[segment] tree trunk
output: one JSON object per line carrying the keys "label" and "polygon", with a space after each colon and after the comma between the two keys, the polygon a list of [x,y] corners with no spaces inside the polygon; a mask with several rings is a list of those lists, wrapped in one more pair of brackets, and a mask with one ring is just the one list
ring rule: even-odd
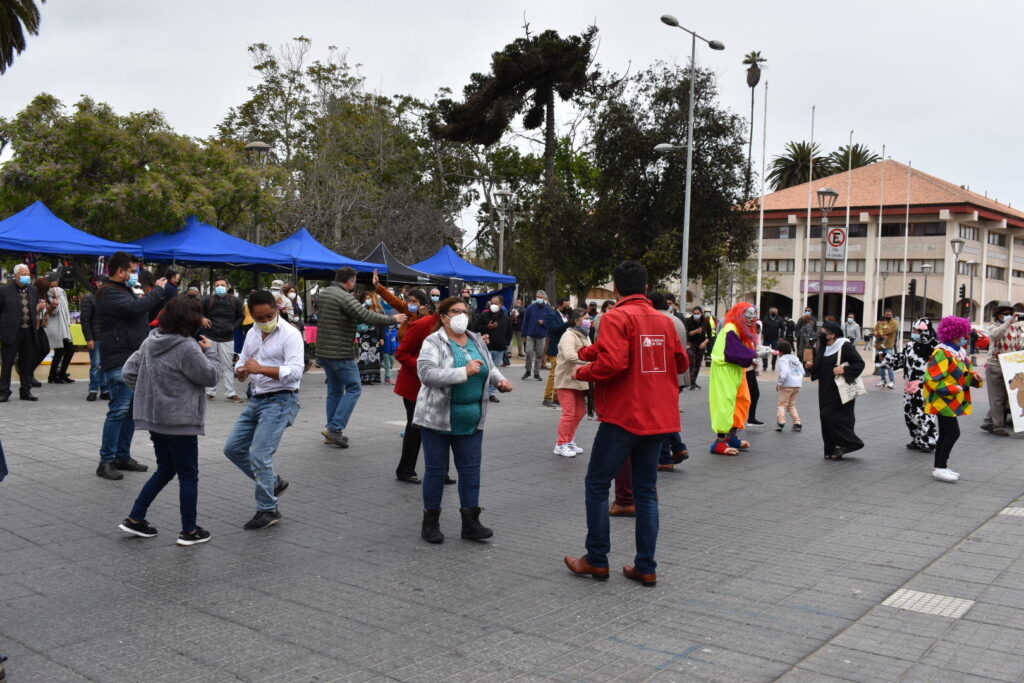
{"label": "tree trunk", "polygon": [[545,183],[548,188],[553,184],[554,180],[555,153],[556,147],[555,124],[555,115],[554,111],[555,97],[553,86],[547,93],[547,102],[545,106],[546,119],[545,126],[545,146],[544,150],[545,164]]}
{"label": "tree trunk", "polygon": [[748,161],[745,186],[745,200],[749,201],[751,197],[752,173],[752,147],[754,131],[754,118],[755,96],[755,89],[751,86],[751,106],[750,127],[748,151]]}

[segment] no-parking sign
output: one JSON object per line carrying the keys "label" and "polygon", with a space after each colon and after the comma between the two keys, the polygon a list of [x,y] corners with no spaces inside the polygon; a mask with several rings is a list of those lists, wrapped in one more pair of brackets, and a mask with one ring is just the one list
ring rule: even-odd
{"label": "no-parking sign", "polygon": [[826,259],[833,260],[841,260],[845,259],[847,240],[847,234],[845,226],[829,227],[826,238]]}

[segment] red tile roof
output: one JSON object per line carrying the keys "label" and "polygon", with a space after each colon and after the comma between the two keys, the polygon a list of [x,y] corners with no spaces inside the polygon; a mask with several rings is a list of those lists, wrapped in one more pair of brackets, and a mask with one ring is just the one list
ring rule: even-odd
{"label": "red tile roof", "polygon": [[[906,207],[908,200],[908,170],[910,175],[909,200],[911,207],[933,207],[946,208],[963,207],[962,210],[977,210],[992,219],[1007,219],[1009,224],[1024,228],[1024,211],[1017,209],[893,160],[886,160],[781,190],[764,196],[765,213],[805,213],[807,209],[809,184],[813,191],[828,186],[839,193],[834,210],[845,209],[847,202],[848,176],[852,175],[851,208],[877,214],[880,202],[886,207]],[[817,214],[817,197],[812,198],[812,208]],[[884,197],[881,196],[884,176]]]}

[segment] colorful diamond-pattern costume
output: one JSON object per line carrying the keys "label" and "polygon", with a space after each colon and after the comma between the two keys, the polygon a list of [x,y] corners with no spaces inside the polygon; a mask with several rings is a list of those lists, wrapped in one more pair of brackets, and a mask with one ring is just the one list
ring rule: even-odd
{"label": "colorful diamond-pattern costume", "polygon": [[968,357],[962,351],[941,343],[933,352],[926,369],[924,386],[925,412],[950,417],[972,414],[972,405],[970,391],[970,386],[977,386],[973,375],[974,369]]}

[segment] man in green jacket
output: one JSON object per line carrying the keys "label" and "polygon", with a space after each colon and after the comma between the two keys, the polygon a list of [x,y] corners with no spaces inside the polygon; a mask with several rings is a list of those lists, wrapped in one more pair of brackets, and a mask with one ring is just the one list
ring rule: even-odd
{"label": "man in green jacket", "polygon": [[319,293],[318,300],[319,319],[316,349],[318,365],[324,369],[327,376],[328,390],[326,401],[327,428],[323,433],[327,442],[346,449],[349,445],[348,439],[343,434],[361,393],[361,386],[357,360],[359,352],[356,340],[356,326],[360,323],[377,326],[389,326],[402,323],[407,319],[403,313],[389,316],[374,312],[359,303],[350,293],[355,288],[357,271],[350,267],[344,267],[337,272],[335,282]]}

